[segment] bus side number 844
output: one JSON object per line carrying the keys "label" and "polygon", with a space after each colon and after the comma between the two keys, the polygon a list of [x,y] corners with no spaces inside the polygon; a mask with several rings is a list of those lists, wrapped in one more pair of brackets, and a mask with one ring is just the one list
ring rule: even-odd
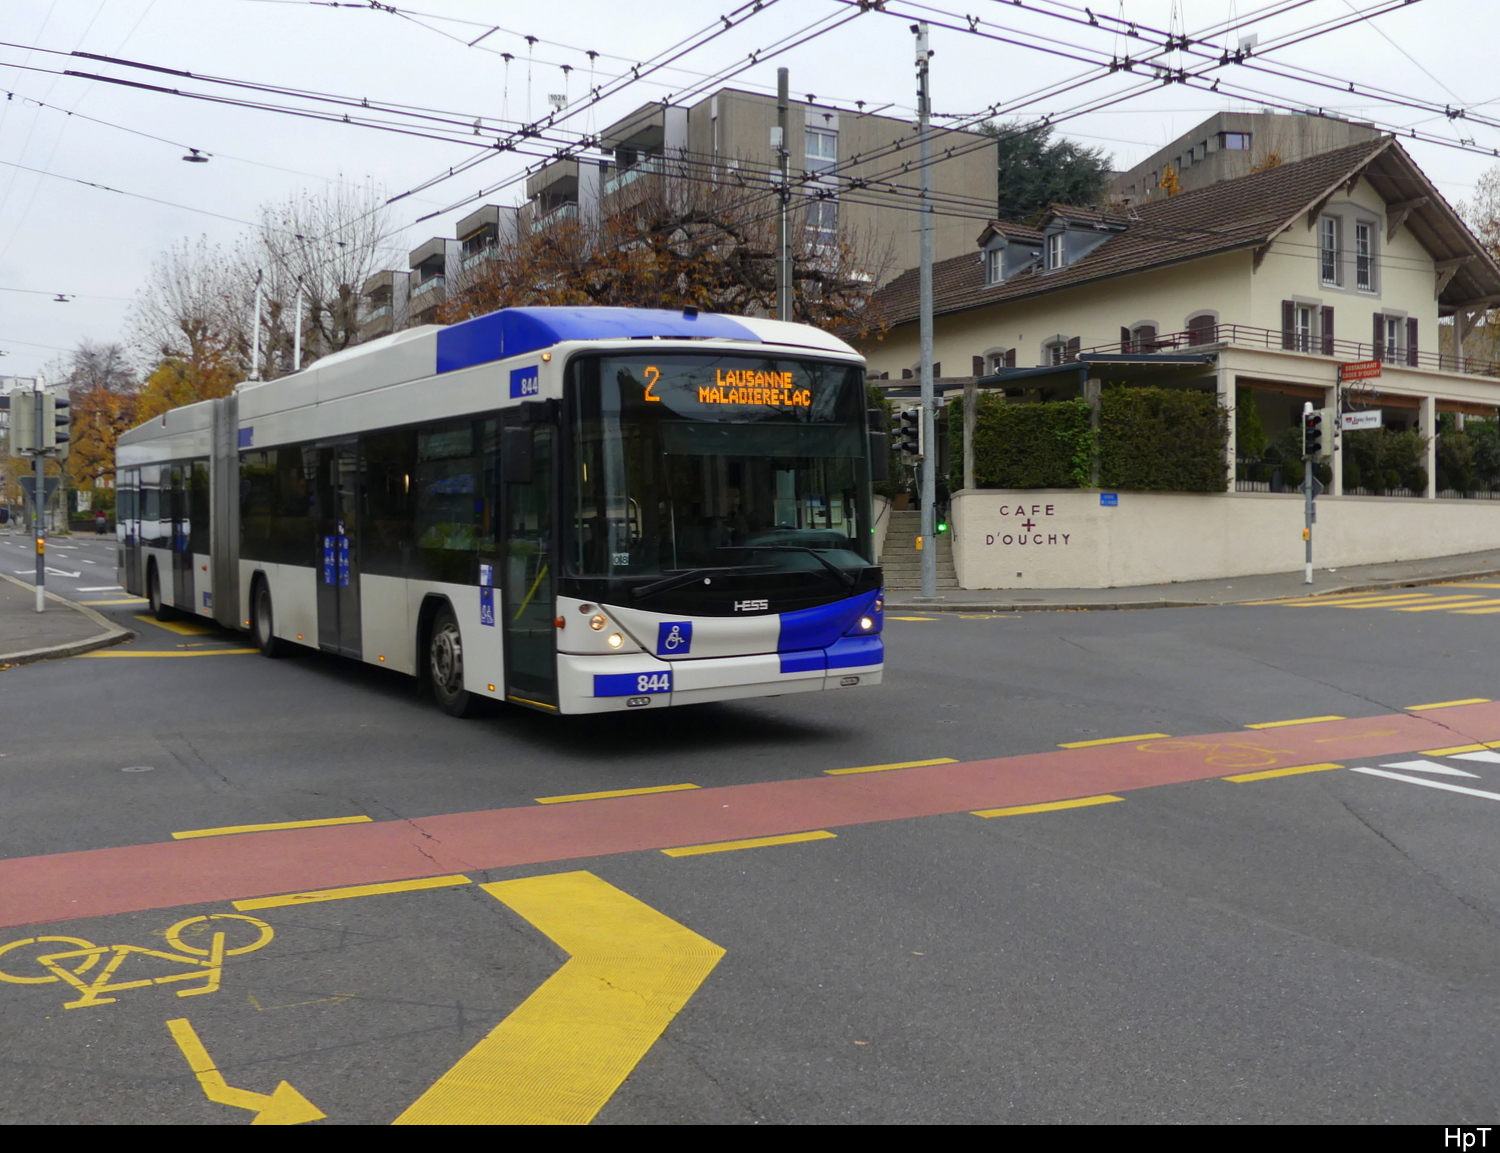
{"label": "bus side number 844", "polygon": [[642,693],[671,692],[671,674],[669,673],[643,674],[636,678],[636,691]]}

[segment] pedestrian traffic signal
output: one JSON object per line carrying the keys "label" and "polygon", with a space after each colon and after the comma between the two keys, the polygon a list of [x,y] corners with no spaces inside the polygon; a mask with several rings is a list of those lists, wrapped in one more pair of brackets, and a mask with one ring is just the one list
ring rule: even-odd
{"label": "pedestrian traffic signal", "polygon": [[897,449],[912,456],[919,456],[921,452],[920,435],[920,413],[915,409],[902,411],[897,417],[895,424]]}
{"label": "pedestrian traffic signal", "polygon": [[1303,459],[1316,460],[1325,454],[1324,444],[1324,431],[1325,410],[1313,410],[1302,414],[1302,455]]}
{"label": "pedestrian traffic signal", "polygon": [[67,456],[70,438],[70,401],[67,393],[58,394],[44,393],[43,412],[42,445],[43,449],[56,449],[58,457]]}

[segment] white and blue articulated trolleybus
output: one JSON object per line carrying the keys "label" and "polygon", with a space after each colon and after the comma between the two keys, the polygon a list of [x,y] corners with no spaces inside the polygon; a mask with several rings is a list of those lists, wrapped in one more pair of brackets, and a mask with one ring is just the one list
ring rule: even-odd
{"label": "white and blue articulated trolleybus", "polygon": [[557,714],[607,712],[878,684],[882,674],[882,577],[872,555],[871,476],[886,462],[883,433],[870,430],[861,357],[844,342],[810,326],[722,315],[611,308],[512,308],[446,327],[413,328],[327,357],[294,376],[240,385],[233,396],[176,409],[120,436],[117,461],[121,582],[160,615],[192,614],[247,631],[267,657],[304,645],[421,677],[445,711],[461,716],[486,696]]}

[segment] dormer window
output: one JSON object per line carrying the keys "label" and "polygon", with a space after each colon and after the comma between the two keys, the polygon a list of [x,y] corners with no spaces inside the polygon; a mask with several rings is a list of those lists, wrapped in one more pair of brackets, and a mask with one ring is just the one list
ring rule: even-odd
{"label": "dormer window", "polygon": [[1065,263],[1065,238],[1063,232],[1057,232],[1047,236],[1047,245],[1046,268],[1051,269],[1057,269],[1063,267]]}
{"label": "dormer window", "polygon": [[1004,248],[993,248],[984,252],[985,283],[990,285],[1002,283],[1004,277],[1003,270]]}

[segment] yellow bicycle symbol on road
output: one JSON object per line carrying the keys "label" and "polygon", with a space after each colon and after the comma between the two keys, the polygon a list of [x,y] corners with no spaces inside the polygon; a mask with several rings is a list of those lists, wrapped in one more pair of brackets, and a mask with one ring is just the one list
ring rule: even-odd
{"label": "yellow bicycle symbol on road", "polygon": [[1277,764],[1283,754],[1289,754],[1291,750],[1267,748],[1249,743],[1229,742],[1208,742],[1174,739],[1149,742],[1136,746],[1139,751],[1151,753],[1167,753],[1202,752],[1204,763],[1218,767],[1236,769],[1251,769],[1271,767]]}
{"label": "yellow bicycle symbol on road", "polygon": [[[165,930],[163,937],[176,953],[129,945],[97,945],[84,939],[68,936],[42,936],[13,941],[0,947],[0,981],[15,984],[45,984],[63,981],[81,992],[79,998],[63,1005],[67,1009],[114,1003],[118,998],[101,994],[195,979],[204,981],[199,987],[176,990],[179,998],[214,993],[220,988],[224,959],[256,951],[270,943],[275,933],[270,925],[255,918],[238,914],[214,914],[189,917]],[[116,973],[129,956],[148,957],[190,966],[189,971],[129,981],[112,982]],[[30,961],[45,971],[42,975],[25,975],[6,971],[5,964],[13,965],[29,954]],[[248,938],[247,928],[253,928],[257,934],[248,944],[228,947],[229,930],[241,938]],[[198,936],[209,934],[207,949],[186,942],[183,935]],[[106,954],[113,954],[101,970],[89,980],[84,978]]]}

